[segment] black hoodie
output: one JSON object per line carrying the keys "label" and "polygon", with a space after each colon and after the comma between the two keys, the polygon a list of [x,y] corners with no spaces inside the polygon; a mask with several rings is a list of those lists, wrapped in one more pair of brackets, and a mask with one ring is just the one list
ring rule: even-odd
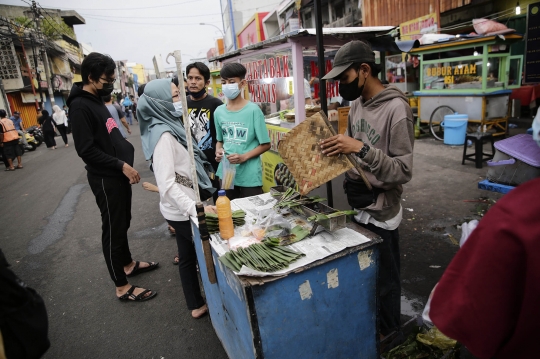
{"label": "black hoodie", "polygon": [[122,135],[110,113],[101,98],[83,89],[82,81],[74,84],[67,101],[69,109],[69,114],[76,151],[86,164],[86,168],[89,174],[104,177],[117,177],[124,176],[122,170],[124,162],[133,167],[134,155],[134,147]]}

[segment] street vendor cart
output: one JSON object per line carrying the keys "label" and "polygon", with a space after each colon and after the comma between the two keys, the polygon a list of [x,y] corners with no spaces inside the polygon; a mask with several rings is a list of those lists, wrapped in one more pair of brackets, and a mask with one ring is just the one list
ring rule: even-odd
{"label": "street vendor cart", "polygon": [[421,69],[420,90],[414,93],[418,98],[419,124],[427,125],[435,138],[443,140],[443,128],[441,124],[445,115],[457,113],[468,115],[469,131],[474,131],[479,126],[496,136],[504,136],[507,132],[510,90],[520,87],[522,68],[522,55],[511,56],[510,48],[513,43],[523,40],[520,34],[503,35],[452,37],[441,42],[421,46],[410,51],[411,54],[419,54]]}
{"label": "street vendor cart", "polygon": [[[218,258],[228,250],[228,244],[222,241],[217,234],[211,237],[212,254],[217,280],[214,285],[209,282],[202,246],[197,226],[193,225],[194,239],[200,270],[213,327],[230,358],[378,358],[377,301],[378,248],[380,238],[359,226],[349,222],[345,227],[333,232],[322,231],[289,247],[307,255],[296,263],[292,263],[289,268],[275,273],[269,273],[261,277],[262,273],[236,273],[224,265]],[[270,193],[233,201],[233,209],[242,209],[248,213],[246,221],[258,211],[273,205]]]}

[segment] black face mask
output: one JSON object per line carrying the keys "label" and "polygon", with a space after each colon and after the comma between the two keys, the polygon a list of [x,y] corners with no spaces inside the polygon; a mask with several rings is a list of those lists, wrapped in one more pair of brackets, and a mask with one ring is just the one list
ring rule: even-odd
{"label": "black face mask", "polygon": [[197,92],[190,92],[191,97],[195,98],[196,99],[200,98],[206,93],[206,89],[204,86],[203,89]]}
{"label": "black face mask", "polygon": [[363,85],[360,87],[358,87],[359,79],[358,75],[351,83],[347,84],[342,84],[340,81],[339,88],[339,93],[343,99],[347,100],[348,101],[353,101],[359,98],[362,94],[367,79],[365,80]]}
{"label": "black face mask", "polygon": [[95,88],[99,97],[107,96],[107,95],[111,94],[114,89],[114,84],[112,83],[105,83],[101,89],[96,89],[98,88],[94,85]]}

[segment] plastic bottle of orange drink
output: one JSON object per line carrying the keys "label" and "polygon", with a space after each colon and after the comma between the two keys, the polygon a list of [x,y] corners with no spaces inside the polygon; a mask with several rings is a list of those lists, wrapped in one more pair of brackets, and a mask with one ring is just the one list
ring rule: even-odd
{"label": "plastic bottle of orange drink", "polygon": [[219,196],[216,202],[217,212],[218,216],[219,226],[220,235],[222,239],[227,240],[234,236],[234,227],[232,217],[232,212],[231,208],[230,201],[226,196],[225,190],[220,190],[218,193]]}

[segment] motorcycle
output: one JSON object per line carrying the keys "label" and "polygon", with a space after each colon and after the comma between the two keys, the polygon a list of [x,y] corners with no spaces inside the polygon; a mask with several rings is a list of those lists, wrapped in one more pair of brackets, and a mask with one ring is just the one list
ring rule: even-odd
{"label": "motorcycle", "polygon": [[36,145],[39,146],[44,142],[44,136],[42,131],[40,127],[38,126],[32,126],[28,128],[27,129],[27,133],[33,135],[36,142]]}
{"label": "motorcycle", "polygon": [[38,145],[36,140],[35,137],[30,134],[26,132],[24,134],[29,147],[25,148],[24,149],[24,145],[22,141],[22,137],[23,136],[19,135],[19,145],[21,148],[23,153],[23,155],[25,150],[31,151],[35,151]]}

